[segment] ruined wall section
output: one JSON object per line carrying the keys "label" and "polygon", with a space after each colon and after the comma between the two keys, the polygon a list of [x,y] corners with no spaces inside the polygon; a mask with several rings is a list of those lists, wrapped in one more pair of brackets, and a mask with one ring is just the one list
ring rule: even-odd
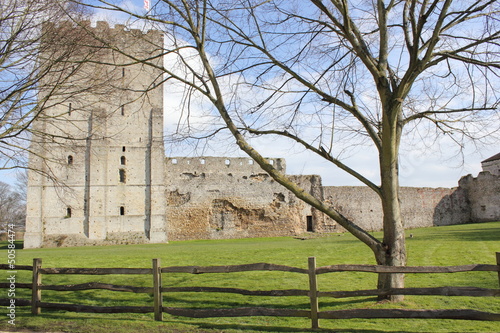
{"label": "ruined wall section", "polygon": [[491,173],[493,175],[500,176],[500,159],[499,154],[496,155],[484,161],[482,161],[482,169],[483,171]]}
{"label": "ruined wall section", "polygon": [[[380,230],[382,211],[380,202],[377,195],[373,191],[366,187],[354,186],[323,186],[324,200],[335,209],[348,218],[358,224],[363,228],[367,230]],[[346,230],[339,226],[337,231],[342,232]],[[325,216],[325,221],[331,221],[331,218]]]}
{"label": "ruined wall section", "polygon": [[500,177],[489,172],[482,172],[475,178],[470,175],[462,177],[458,184],[466,193],[470,207],[470,222],[488,222],[500,220]]}
{"label": "ruined wall section", "polygon": [[[313,215],[310,207],[299,200],[274,180],[249,158],[240,158],[201,157],[196,158],[173,157],[165,159],[165,168],[168,232],[170,240],[201,239],[217,239],[284,236],[299,234],[306,231],[306,216]],[[318,176],[298,176],[306,191],[318,191]],[[285,172],[285,159],[273,158],[268,160],[280,171]]]}
{"label": "ruined wall section", "polygon": [[[401,207],[405,228],[409,229],[439,225],[447,225],[465,223],[469,221],[470,212],[466,192],[461,188],[423,188],[401,187]],[[367,187],[351,186],[344,186],[338,187],[328,186],[323,188],[325,200],[349,219],[359,224],[363,228],[370,231],[382,230],[383,213],[380,199],[376,193]],[[331,220],[325,216],[326,221]]]}

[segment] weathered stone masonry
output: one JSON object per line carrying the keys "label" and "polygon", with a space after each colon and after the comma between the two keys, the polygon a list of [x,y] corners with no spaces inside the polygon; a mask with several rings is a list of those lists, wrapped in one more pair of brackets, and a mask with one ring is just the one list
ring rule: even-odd
{"label": "weathered stone masonry", "polygon": [[[248,159],[215,157],[189,158],[178,157],[166,159],[167,209],[167,219],[169,227],[169,236],[170,240],[232,238],[294,235],[309,232],[341,232],[345,230],[331,219],[297,199],[291,193],[275,182]],[[469,175],[461,179],[457,188],[423,188],[401,187],[402,212],[406,228],[415,228],[500,220],[500,177],[482,171],[476,179]],[[380,200],[372,190],[366,187],[352,186],[322,186],[320,176],[314,175],[290,176],[295,180],[307,191],[328,202],[335,208],[367,230],[375,231],[382,229],[382,210]],[[281,159],[270,159],[280,164],[280,169],[284,171],[285,160]]]}
{"label": "weathered stone masonry", "polygon": [[[189,239],[210,239],[294,235],[307,231],[307,225],[303,221],[317,219],[318,213],[298,199],[276,182],[249,158],[202,157],[198,158],[175,157],[166,159],[165,167],[166,171],[167,213],[169,236],[170,240]],[[296,176],[295,178],[304,188],[312,193],[321,190],[321,179],[317,176]],[[281,171],[285,171],[285,159],[268,159]]]}
{"label": "weathered stone masonry", "polygon": [[[51,99],[53,106],[45,110],[34,125],[40,132],[54,135],[33,140],[31,147],[30,168],[49,174],[54,178],[48,178],[35,171],[29,171],[26,231],[24,247],[29,248],[51,246],[66,246],[166,242],[165,218],[163,124],[163,94],[161,89],[148,90],[162,75],[161,70],[137,64],[126,66],[114,66],[109,64],[126,64],[129,59],[118,53],[98,45],[81,51],[81,55],[94,62],[80,64],[68,85],[80,86],[82,92],[77,96],[58,96]],[[111,29],[100,21],[95,29],[88,22],[84,28],[70,26],[79,30],[79,38],[85,39],[94,34],[134,54],[139,58],[160,53],[157,45],[163,45],[163,35],[156,31],[150,31],[146,34],[138,30],[126,31],[122,25]],[[161,64],[162,60],[160,56],[156,61]]]}
{"label": "weathered stone masonry", "polygon": [[[24,247],[28,248],[62,246],[147,243],[160,243],[169,240],[210,239],[297,235],[309,232],[343,232],[342,228],[329,218],[298,199],[264,172],[250,158],[208,157],[165,157],[163,145],[163,92],[161,86],[148,90],[162,75],[161,71],[137,64],[126,66],[87,64],[80,69],[79,77],[99,80],[106,79],[102,87],[119,87],[59,101],[34,124],[38,130],[56,135],[49,140],[32,141],[31,168],[52,174],[53,180],[31,171],[29,175],[26,230]],[[494,173],[499,170],[500,155],[496,155],[483,163],[484,172],[476,178],[468,176],[461,179],[457,188],[401,188],[402,214],[407,228],[500,220],[500,176]],[[306,191],[327,202],[367,230],[381,230],[382,212],[379,197],[368,188],[322,186],[321,177],[316,175],[289,176]],[[158,32],[125,31],[122,25],[111,29],[105,24],[99,22],[96,28],[88,28],[140,57],[161,51],[154,45],[162,45],[162,35]],[[97,56],[109,63],[122,63],[127,61],[111,51],[102,51]],[[269,158],[277,169],[286,172],[285,159]]]}

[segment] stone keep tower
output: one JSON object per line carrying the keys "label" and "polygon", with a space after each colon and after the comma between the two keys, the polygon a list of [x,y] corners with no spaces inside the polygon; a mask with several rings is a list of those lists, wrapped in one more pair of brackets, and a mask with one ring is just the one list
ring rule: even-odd
{"label": "stone keep tower", "polygon": [[[162,65],[163,35],[157,31],[144,32],[137,30],[126,31],[124,26],[116,25],[113,29],[103,22],[98,22],[94,28],[88,22],[79,27],[66,24],[55,27],[49,23],[47,27],[56,31],[63,29],[75,31],[76,41],[53,38],[44,41],[58,47],[57,43],[74,43],[80,49],[72,54],[71,61],[60,64],[62,72],[70,72],[68,79],[58,85],[60,94],[48,95],[42,90],[39,95],[39,101],[47,99],[46,107],[34,125],[35,131],[42,134],[32,139],[28,192],[26,231],[24,244],[25,248],[64,246],[166,242],[163,128],[163,114],[162,71],[134,60],[115,50],[123,50],[137,59],[145,59],[157,65]],[[41,86],[51,86],[52,77],[48,77]]]}

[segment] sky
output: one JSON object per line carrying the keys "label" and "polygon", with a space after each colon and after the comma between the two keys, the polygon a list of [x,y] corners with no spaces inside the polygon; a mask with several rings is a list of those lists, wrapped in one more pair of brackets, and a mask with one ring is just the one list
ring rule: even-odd
{"label": "sky", "polygon": [[[456,187],[461,177],[470,174],[476,176],[481,170],[481,161],[486,159],[500,152],[500,144],[482,147],[465,146],[463,155],[452,154],[450,149],[445,145],[424,148],[408,147],[402,147],[400,162],[400,185],[416,187]],[[309,152],[304,152],[298,147],[291,147],[279,140],[268,141],[254,140],[252,142],[260,153],[267,157],[280,157],[286,159],[287,167],[287,174],[316,174],[322,177],[323,185],[330,186],[356,186],[362,184],[351,176],[340,170],[327,161]],[[365,147],[357,147],[343,158],[349,166],[358,171],[371,180],[378,184],[378,158],[376,152]],[[197,156],[201,154],[212,156],[246,156],[238,151],[235,144],[226,142],[221,149],[217,149],[217,144],[211,147],[209,151],[205,153],[194,151],[189,147],[181,148],[176,146],[174,156]],[[172,129],[175,117],[172,113],[172,105],[165,105],[165,128],[167,136]],[[15,171],[4,170],[0,172],[0,180],[14,185],[16,178]],[[95,12],[95,20],[110,20],[109,16],[102,12]],[[143,0],[136,0],[131,2],[127,1],[130,6],[134,6],[139,8],[143,6]],[[171,147],[166,144],[166,154],[170,155]],[[169,101],[167,92],[164,100]],[[116,18],[111,20],[117,22]]]}
{"label": "sky", "polygon": [[[463,163],[461,157],[451,158],[446,158],[439,153],[427,154],[420,152],[402,154],[400,161],[400,185],[412,187],[442,187],[449,188],[458,186],[458,182],[461,177],[470,174],[475,177],[481,170],[481,161],[500,152],[499,147],[490,147],[480,152],[472,152],[465,155]],[[351,176],[333,166],[329,163],[313,156],[295,154],[284,156],[287,160],[287,174],[320,174],[324,186],[358,186],[362,184]],[[368,153],[360,151],[348,158],[348,164],[378,184],[378,158],[375,153]]]}
{"label": "sky", "polygon": [[[418,144],[402,145],[400,157],[400,185],[412,187],[457,187],[461,177],[471,174],[475,177],[482,171],[481,166],[482,161],[500,152],[500,145],[481,146],[465,145],[462,154],[457,154],[456,147],[442,140],[441,144],[419,148]],[[286,173],[292,175],[320,175],[324,186],[362,186],[363,184],[321,157],[307,151],[298,146],[292,146],[284,139],[267,137],[266,139],[251,139],[250,142],[263,157],[276,158],[286,158]],[[190,156],[188,157],[206,156],[246,157],[245,152],[239,151],[231,135],[226,135],[222,141],[213,141],[206,147],[195,149],[187,145],[172,144],[166,143],[166,154],[170,157]],[[342,156],[342,160],[349,166],[359,172],[372,181],[379,185],[378,156],[376,150],[363,146],[359,146]],[[164,93],[164,128],[166,136],[172,135],[178,125],[180,114],[178,106],[181,98],[173,92],[173,88],[167,87]],[[191,122],[212,121],[204,119],[201,115],[193,116],[197,112],[194,107],[191,111]]]}
{"label": "sky", "polygon": [[[499,147],[486,147],[480,151],[475,151],[467,148],[463,158],[459,156],[453,157],[447,156],[436,147],[435,151],[416,151],[402,152],[400,156],[400,185],[412,187],[443,187],[447,188],[456,187],[461,177],[471,174],[475,177],[482,171],[481,166],[482,161],[500,152]],[[305,152],[298,148],[283,148],[278,141],[253,142],[254,146],[263,156],[271,158],[285,158],[287,174],[294,175],[321,175],[323,186],[362,186],[363,184],[329,162],[309,152]],[[360,147],[344,160],[348,165],[375,183],[379,185],[378,157],[376,152]],[[206,156],[219,156],[236,157],[247,156],[234,150],[229,154],[217,154],[212,151]],[[190,150],[185,150],[187,156],[200,156]],[[178,158],[182,154],[173,154]]]}

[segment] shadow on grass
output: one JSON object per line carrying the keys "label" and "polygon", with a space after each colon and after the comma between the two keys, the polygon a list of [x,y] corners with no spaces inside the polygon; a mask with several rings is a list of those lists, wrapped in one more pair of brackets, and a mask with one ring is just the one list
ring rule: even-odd
{"label": "shadow on grass", "polygon": [[[491,227],[491,222],[487,222],[483,223],[475,223],[475,228],[468,228],[465,230],[461,230],[442,228],[441,227],[422,229],[422,231],[426,233],[425,238],[426,241],[438,240],[445,240],[449,241],[452,240],[472,242],[494,241],[498,241],[500,238],[500,227]],[[419,239],[417,234],[415,239]]]}
{"label": "shadow on grass", "polygon": [[[362,329],[342,329],[322,328],[314,329],[306,327],[302,328],[279,326],[265,326],[261,325],[241,324],[209,324],[201,322],[182,322],[183,324],[190,325],[195,325],[203,329],[211,329],[219,331],[230,330],[247,331],[270,332],[330,332],[334,333],[336,332],[369,333],[383,333],[381,332],[387,333],[392,331],[384,330]],[[396,329],[391,332],[406,333],[414,333],[409,331],[403,331]]]}
{"label": "shadow on grass", "polygon": [[307,300],[301,301],[294,303],[286,304],[277,302],[273,303],[269,302],[258,302],[257,298],[246,300],[236,300],[232,301],[227,295],[217,299],[205,299],[197,301],[179,297],[180,298],[169,296],[164,298],[164,304],[176,304],[172,306],[183,308],[223,308],[248,307],[282,308],[283,309],[308,309],[310,306]]}
{"label": "shadow on grass", "polygon": [[[349,329],[341,328],[337,329],[327,328],[320,328],[316,329],[308,328],[307,318],[304,318],[304,327],[293,327],[270,325],[242,324],[238,323],[238,318],[233,318],[234,323],[228,324],[223,324],[209,323],[201,321],[171,320],[164,318],[162,322],[154,321],[151,313],[151,318],[134,318],[126,317],[128,314],[116,314],[121,317],[103,317],[102,314],[87,314],[84,317],[77,314],[70,315],[66,312],[58,310],[51,310],[47,309],[43,315],[44,319],[52,320],[49,324],[52,330],[64,330],[70,328],[81,328],[79,321],[92,326],[92,332],[105,332],[109,330],[109,323],[116,323],[117,326],[122,322],[132,321],[142,326],[135,327],[132,324],[129,328],[134,330],[138,333],[160,332],[176,332],[180,333],[197,332],[223,332],[227,330],[258,332],[325,332],[380,333],[394,332],[405,333],[414,333],[417,331],[403,331],[396,328],[388,330],[360,329]],[[34,330],[43,329],[46,327],[38,327],[38,325],[28,324],[20,327]],[[94,320],[99,321],[104,320],[108,323],[101,326],[94,326],[88,320]],[[26,316],[34,318],[35,316],[28,314]]]}
{"label": "shadow on grass", "polygon": [[[24,248],[23,244],[25,243],[21,240],[16,240],[18,241],[14,241],[15,247],[16,250],[20,250]],[[8,249],[9,242],[7,241],[0,241],[0,250]]]}
{"label": "shadow on grass", "polygon": [[[232,301],[225,296],[224,298],[207,300],[203,300],[198,302],[179,297],[164,296],[164,302],[167,304],[176,304],[176,307],[187,308],[197,308],[197,303],[198,304],[202,304],[204,308],[208,307],[219,308],[224,308],[248,306],[271,308],[294,309],[310,309],[310,304],[307,298],[303,296],[302,300],[292,303],[286,304],[277,302],[273,303],[268,302],[263,303],[258,301],[259,296],[255,296],[254,301],[243,302],[239,300]],[[340,307],[344,309],[350,305],[354,306],[355,305],[368,303],[373,305],[377,304],[377,297],[367,297],[342,299],[326,298],[326,297],[320,300],[322,311],[326,307]]]}
{"label": "shadow on grass", "polygon": [[462,241],[472,242],[477,241],[498,241],[500,238],[500,228],[494,228],[484,229],[476,228],[478,229],[473,229],[461,231],[454,231],[453,234],[449,234],[446,236],[456,238]]}
{"label": "shadow on grass", "polygon": [[[320,310],[325,311],[326,311],[325,307],[331,307],[327,310],[336,310],[331,308],[339,307],[342,309],[342,310],[352,308],[348,305],[367,304],[376,305],[377,303],[377,298],[375,297],[369,297],[367,298],[359,298],[353,299],[355,298],[347,299],[332,299],[328,301],[326,301],[322,299],[320,301]],[[328,298],[323,298],[326,299]]]}
{"label": "shadow on grass", "polygon": [[[155,322],[152,317],[152,314],[142,314],[147,317],[139,318],[133,318],[127,317],[127,314],[115,314],[111,317],[104,314],[95,314],[87,313],[84,315],[57,310],[44,309],[43,317],[53,321],[54,329],[67,329],[69,325],[80,325],[74,321],[103,320],[108,323],[103,323],[102,328],[98,323],[95,332],[105,332],[109,322],[119,324],[119,322],[132,321],[138,324],[137,333],[143,333],[150,332],[151,326],[156,327],[153,332],[166,330],[170,332],[186,333],[193,332],[222,332],[226,331],[257,332],[342,332],[365,333],[371,332],[375,333],[392,332],[410,333],[414,331],[391,330],[393,328],[377,329],[350,329],[341,328],[337,329],[327,328],[312,329],[307,326],[310,325],[309,318],[295,318],[304,322],[303,327],[290,327],[285,324],[282,327],[275,324],[271,325],[262,325],[251,323],[239,323],[248,317],[225,318],[231,323],[219,323],[207,322],[200,319],[192,318],[192,320],[186,320],[185,317],[171,316],[165,313],[163,322]],[[368,297],[370,298],[334,300],[330,302],[322,302],[322,308],[328,307],[333,308],[339,306],[343,308],[350,305],[355,305],[358,303],[375,302],[376,298]],[[286,306],[279,304],[266,304],[262,307],[273,308],[309,308],[309,303],[302,303]],[[226,299],[218,301],[213,301],[208,304],[204,301],[204,305],[219,308],[229,307],[234,304]],[[169,297],[169,301],[173,301],[176,297]],[[149,326],[149,330],[143,326],[145,325]],[[180,324],[187,327],[179,327]],[[135,330],[137,327],[129,327]],[[236,305],[242,305],[238,302]]]}

